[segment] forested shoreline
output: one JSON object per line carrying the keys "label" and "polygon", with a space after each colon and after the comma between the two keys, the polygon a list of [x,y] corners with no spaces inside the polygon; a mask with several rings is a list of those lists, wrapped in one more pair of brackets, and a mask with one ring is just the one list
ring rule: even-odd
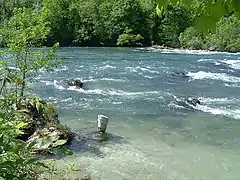
{"label": "forested shoreline", "polygon": [[[74,135],[69,128],[60,123],[56,109],[54,105],[33,95],[28,93],[28,86],[40,71],[50,72],[63,63],[56,54],[58,46],[123,46],[129,47],[158,45],[162,47],[215,50],[219,51],[240,52],[240,7],[237,1],[224,1],[230,10],[223,13],[213,8],[211,13],[222,17],[215,27],[214,21],[205,21],[207,25],[211,24],[215,28],[203,31],[197,26],[199,9],[203,6],[218,6],[220,1],[212,0],[210,5],[204,1],[196,0],[189,5],[172,0],[174,4],[169,4],[170,0],[161,0],[167,2],[164,8],[160,7],[159,1],[139,0],[22,0],[5,0],[0,2],[0,47],[5,47],[0,50],[1,59],[0,64],[0,142],[0,180],[9,179],[39,179],[41,175],[48,176],[41,179],[68,179],[69,173],[77,171],[72,163],[65,171],[61,170],[57,174],[53,164],[43,163],[33,156],[37,154],[52,154],[61,156],[71,154],[70,150],[66,148],[66,144],[71,141]],[[233,11],[239,12],[239,17],[235,17],[237,13]],[[231,5],[235,2],[235,8]]]}
{"label": "forested shoreline", "polygon": [[[28,8],[32,11],[39,11],[43,8],[46,13],[42,19],[50,27],[51,31],[48,35],[45,45],[50,46],[58,42],[63,46],[146,46],[157,45],[176,48],[201,49],[235,52],[240,51],[240,21],[231,13],[226,17],[222,17],[218,23],[215,30],[209,31],[204,33],[196,29],[197,17],[202,2],[198,0],[190,7],[180,3],[173,5],[169,5],[163,10],[156,10],[157,2],[146,0],[75,0],[71,1],[65,0],[23,0],[19,1],[11,0],[6,0],[1,3],[0,8],[1,32],[7,27],[7,21],[12,17],[14,8],[20,8],[24,7]],[[6,44],[5,39],[5,33],[1,33],[0,44],[3,48]]]}

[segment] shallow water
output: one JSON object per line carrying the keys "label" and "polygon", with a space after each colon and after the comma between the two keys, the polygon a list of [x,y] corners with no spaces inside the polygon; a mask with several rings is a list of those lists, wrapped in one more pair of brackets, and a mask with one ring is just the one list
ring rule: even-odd
{"label": "shallow water", "polygon": [[[60,163],[76,162],[79,166],[91,174],[92,179],[129,180],[135,179],[168,180],[174,179],[183,180],[237,180],[240,176],[240,109],[239,105],[240,71],[240,54],[235,54],[199,51],[161,50],[157,51],[153,49],[109,48],[61,48],[57,54],[66,62],[54,72],[50,73],[43,72],[35,79],[39,80],[29,86],[36,95],[53,102],[57,105],[61,122],[66,124],[76,131],[81,138],[77,140],[70,146],[75,153],[58,161]],[[96,121],[98,113],[109,116],[108,137],[108,142],[98,142],[92,139],[96,128]],[[83,78],[84,90],[71,87],[66,89],[63,83],[65,80],[78,77]],[[198,97],[202,104],[195,107],[183,106],[184,98]]]}

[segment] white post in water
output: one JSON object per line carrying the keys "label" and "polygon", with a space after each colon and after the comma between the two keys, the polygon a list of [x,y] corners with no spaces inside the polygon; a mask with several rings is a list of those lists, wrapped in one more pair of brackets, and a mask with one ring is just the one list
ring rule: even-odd
{"label": "white post in water", "polygon": [[98,115],[98,121],[97,119],[98,125],[98,129],[99,133],[104,133],[106,130],[108,122],[108,117],[103,115]]}

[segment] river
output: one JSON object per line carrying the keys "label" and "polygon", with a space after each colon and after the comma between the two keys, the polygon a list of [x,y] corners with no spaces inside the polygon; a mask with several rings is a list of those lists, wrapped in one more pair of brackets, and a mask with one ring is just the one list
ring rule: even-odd
{"label": "river", "polygon": [[[64,61],[64,65],[60,66],[55,72],[42,72],[36,77],[37,81],[30,84],[29,88],[37,95],[56,104],[59,113],[60,121],[79,133],[84,140],[75,141],[70,147],[74,150],[74,155],[65,157],[58,162],[63,163],[70,163],[74,162],[89,173],[93,180],[148,180],[238,180],[240,176],[240,127],[240,54],[223,53],[199,51],[167,50],[156,50],[148,48],[60,48],[58,54]],[[107,130],[108,142],[96,142],[90,138],[96,130],[96,120],[98,114],[103,114],[109,117],[109,122]],[[70,88],[65,89],[62,83],[65,79],[82,78],[84,85],[84,89]],[[190,97],[194,97],[200,100],[202,104],[195,106],[188,106],[181,102]]]}

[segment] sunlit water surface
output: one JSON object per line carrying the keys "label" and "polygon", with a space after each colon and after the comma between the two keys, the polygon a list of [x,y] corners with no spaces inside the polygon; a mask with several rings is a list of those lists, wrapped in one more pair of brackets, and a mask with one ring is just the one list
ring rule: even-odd
{"label": "sunlit water surface", "polygon": [[[57,54],[66,62],[54,72],[50,73],[43,72],[36,78],[39,82],[34,82],[29,86],[37,96],[55,103],[58,109],[61,122],[66,124],[78,133],[78,138],[69,147],[74,151],[74,155],[65,157],[57,162],[64,164],[75,162],[81,168],[90,174],[93,180],[132,180],[136,179],[163,180],[239,180],[240,176],[240,69],[240,55],[236,54],[196,51],[164,50],[157,51],[150,48],[145,49],[115,48],[61,48]],[[107,131],[108,141],[100,142],[94,140],[96,128],[97,114],[103,114],[109,117],[109,123]],[[84,90],[71,87],[66,89],[63,82],[72,78],[82,78],[84,85]],[[184,98],[197,97],[202,103],[196,107],[189,107],[184,105]],[[183,71],[186,75],[181,74]]]}

